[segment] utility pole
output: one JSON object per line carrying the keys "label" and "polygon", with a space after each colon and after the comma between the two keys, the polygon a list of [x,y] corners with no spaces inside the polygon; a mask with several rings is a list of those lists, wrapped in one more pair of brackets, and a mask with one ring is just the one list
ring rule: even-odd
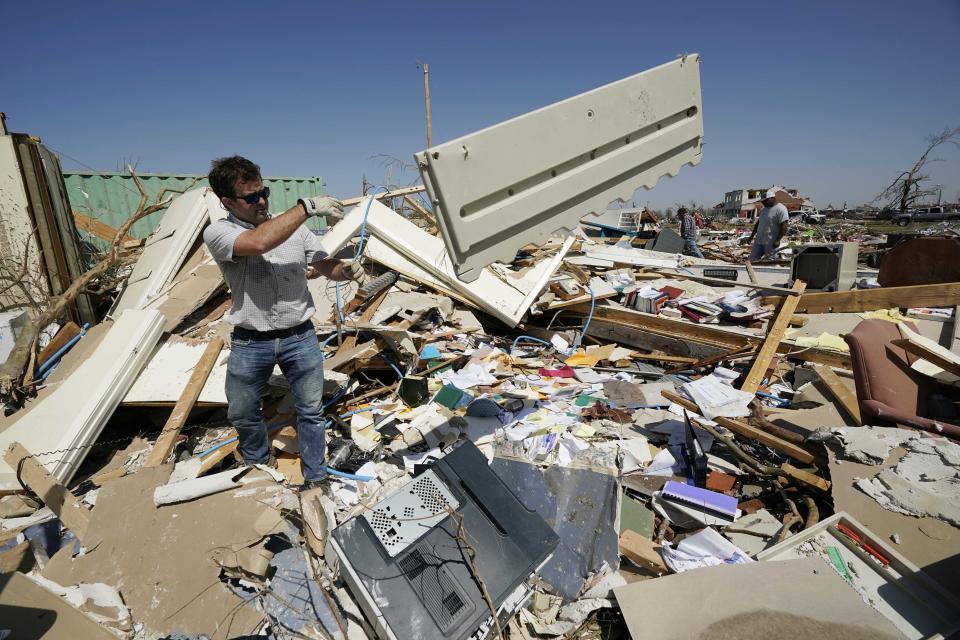
{"label": "utility pole", "polygon": [[939,184],[935,185],[938,190],[938,196],[937,205],[938,207],[941,205],[942,193],[943,184]]}
{"label": "utility pole", "polygon": [[427,143],[427,148],[432,147],[432,132],[431,109],[430,99],[429,76],[429,66],[427,63],[423,63],[423,73],[425,100],[426,125]]}

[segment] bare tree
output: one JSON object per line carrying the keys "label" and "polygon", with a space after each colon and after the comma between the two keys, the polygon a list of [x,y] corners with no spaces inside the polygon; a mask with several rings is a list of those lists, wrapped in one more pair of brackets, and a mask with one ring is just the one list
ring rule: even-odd
{"label": "bare tree", "polygon": [[21,331],[7,359],[0,368],[0,400],[17,403],[30,391],[37,352],[37,339],[42,329],[65,316],[70,306],[79,295],[89,291],[95,282],[100,290],[110,287],[105,281],[110,280],[116,265],[124,261],[131,262],[135,254],[124,250],[123,241],[128,231],[137,221],[166,208],[172,200],[166,197],[167,189],[161,189],[153,204],[148,204],[149,196],[131,167],[129,171],[140,193],[140,202],[134,213],[117,231],[110,248],[103,259],[72,282],[69,288],[62,293],[47,300],[43,309]]}
{"label": "bare tree", "polygon": [[923,188],[922,183],[930,178],[922,172],[929,163],[943,160],[938,158],[930,158],[931,151],[944,144],[951,144],[960,148],[960,127],[948,127],[938,134],[928,136],[927,141],[928,145],[923,153],[910,169],[904,171],[872,201],[886,203],[887,208],[904,212],[921,198],[931,195],[935,191]]}

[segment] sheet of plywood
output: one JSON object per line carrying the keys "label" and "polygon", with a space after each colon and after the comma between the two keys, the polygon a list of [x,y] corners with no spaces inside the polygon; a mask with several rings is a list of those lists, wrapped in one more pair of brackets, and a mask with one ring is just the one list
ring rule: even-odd
{"label": "sheet of plywood", "polygon": [[[148,363],[124,397],[123,404],[176,403],[186,382],[203,355],[207,342],[200,340],[190,340],[172,336],[155,348]],[[197,402],[208,404],[227,404],[225,386],[229,349],[225,348],[218,356],[215,364],[200,393]]]}

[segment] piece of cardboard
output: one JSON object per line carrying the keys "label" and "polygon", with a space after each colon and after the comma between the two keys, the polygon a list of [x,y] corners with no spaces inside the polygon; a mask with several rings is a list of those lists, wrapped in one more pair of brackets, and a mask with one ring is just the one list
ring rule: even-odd
{"label": "piece of cardboard", "polygon": [[114,636],[62,598],[42,587],[21,573],[0,574],[0,630],[12,630],[11,640],[39,640],[43,638],[68,638],[72,640],[115,640]]}
{"label": "piece of cardboard", "polygon": [[214,550],[226,546],[255,543],[266,535],[282,530],[281,510],[270,504],[282,489],[277,485],[231,490],[175,505],[156,507],[153,503],[154,488],[166,482],[170,472],[169,466],[142,469],[136,473],[108,483],[101,488],[88,530],[88,552],[71,559],[73,545],[67,545],[49,561],[43,575],[66,587],[83,582],[103,582],[117,587],[135,620],[144,624],[147,630],[161,635],[177,632],[189,635],[205,634],[213,640],[231,638],[252,633],[264,617],[252,604],[247,605],[219,578],[220,568],[211,556]]}

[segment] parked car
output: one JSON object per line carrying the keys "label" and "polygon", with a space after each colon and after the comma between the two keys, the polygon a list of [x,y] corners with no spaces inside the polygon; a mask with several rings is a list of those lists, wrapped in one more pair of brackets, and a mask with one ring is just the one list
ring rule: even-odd
{"label": "parked car", "polygon": [[914,209],[901,213],[894,213],[891,217],[891,221],[900,226],[906,226],[911,223],[916,222],[934,222],[948,220],[960,220],[960,211],[954,210],[946,210],[945,207],[939,206],[935,207],[927,207]]}
{"label": "parked car", "polygon": [[826,220],[826,214],[815,211],[807,211],[802,213],[802,218],[803,222],[810,224],[824,224]]}

